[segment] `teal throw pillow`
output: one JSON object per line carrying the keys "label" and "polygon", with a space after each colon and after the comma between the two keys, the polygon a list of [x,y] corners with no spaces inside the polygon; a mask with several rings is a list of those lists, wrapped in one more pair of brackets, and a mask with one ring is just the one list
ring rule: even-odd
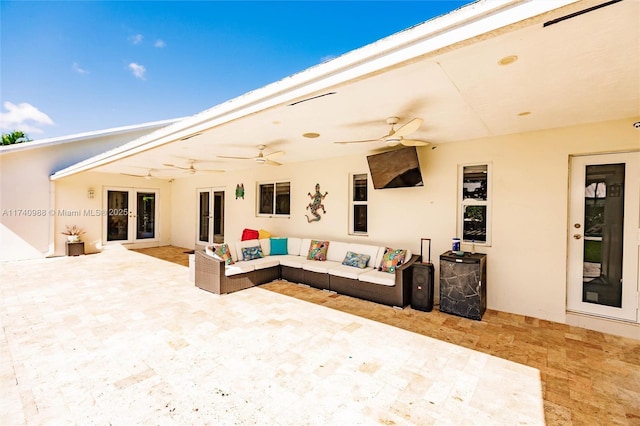
{"label": "teal throw pillow", "polygon": [[288,255],[288,238],[270,238],[270,255]]}

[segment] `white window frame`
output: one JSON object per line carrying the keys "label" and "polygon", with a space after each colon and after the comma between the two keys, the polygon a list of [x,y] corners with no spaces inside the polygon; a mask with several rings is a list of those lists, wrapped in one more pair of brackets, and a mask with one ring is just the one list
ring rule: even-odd
{"label": "white window frame", "polygon": [[[352,235],[364,236],[368,235],[369,223],[369,195],[372,189],[371,184],[371,180],[366,172],[360,173],[353,173],[349,175],[349,215],[349,234]],[[355,221],[354,208],[358,205],[364,205],[367,209],[367,231],[355,231]],[[367,196],[365,201],[354,201],[355,189],[355,176],[365,176],[367,184]]]}
{"label": "white window frame", "polygon": [[[290,218],[291,214],[291,193],[292,185],[290,180],[286,180],[273,180],[257,182],[256,193],[256,217],[265,217],[274,218],[272,217]],[[276,202],[277,198],[276,187],[277,184],[282,184],[285,183],[289,185],[289,214],[276,214]],[[273,204],[272,206],[271,213],[260,213],[261,191],[261,187],[266,185],[272,185],[274,190]]]}
{"label": "white window frame", "polygon": [[[458,201],[457,224],[457,235],[460,237],[461,243],[470,245],[473,241],[464,239],[464,214],[466,206],[486,206],[486,242],[481,242],[475,241],[475,246],[491,246],[492,212],[492,162],[479,162],[475,163],[460,164],[458,167]],[[463,199],[464,168],[468,167],[474,167],[477,166],[487,166],[487,200]]]}

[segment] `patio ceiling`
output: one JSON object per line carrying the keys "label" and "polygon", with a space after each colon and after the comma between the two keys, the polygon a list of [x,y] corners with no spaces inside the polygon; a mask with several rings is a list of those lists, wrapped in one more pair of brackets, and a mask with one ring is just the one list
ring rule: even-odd
{"label": "patio ceiling", "polygon": [[[276,160],[286,164],[349,155],[365,155],[387,148],[383,142],[339,145],[334,141],[375,139],[388,133],[387,117],[398,116],[402,125],[416,116],[425,121],[409,138],[424,140],[436,145],[457,141],[618,119],[638,117],[640,113],[640,1],[627,0],[607,5],[550,25],[543,23],[606,3],[602,1],[553,2],[567,5],[551,11],[534,8],[550,8],[549,2],[495,2],[479,2],[413,28],[211,109],[153,134],[137,147],[85,163],[83,168],[110,173],[146,174],[150,170],[166,179],[190,176],[183,171],[166,167],[167,163],[187,167],[190,159],[196,161],[195,168],[235,170],[266,166],[251,160],[221,160],[217,155],[251,157],[258,154],[258,144],[266,145],[265,153],[282,150],[286,153]],[[518,60],[508,65],[499,65],[502,58],[516,55]],[[319,133],[318,138],[304,138],[303,133]]]}

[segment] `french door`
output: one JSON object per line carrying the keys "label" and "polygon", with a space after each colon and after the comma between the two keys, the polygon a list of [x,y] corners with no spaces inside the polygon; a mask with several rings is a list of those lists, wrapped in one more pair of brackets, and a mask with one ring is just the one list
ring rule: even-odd
{"label": "french door", "polygon": [[197,244],[202,245],[224,242],[224,201],[225,195],[224,190],[218,190],[211,188],[203,188],[197,190],[198,215],[197,218]]}
{"label": "french door", "polygon": [[107,243],[111,242],[126,243],[153,241],[159,239],[157,226],[158,222],[158,189],[120,188],[105,188],[103,216],[105,217],[104,228],[104,233]]}
{"label": "french door", "polygon": [[638,322],[638,250],[640,227],[640,152],[571,157],[570,205],[568,231],[568,284],[567,307],[570,311],[634,322]]}

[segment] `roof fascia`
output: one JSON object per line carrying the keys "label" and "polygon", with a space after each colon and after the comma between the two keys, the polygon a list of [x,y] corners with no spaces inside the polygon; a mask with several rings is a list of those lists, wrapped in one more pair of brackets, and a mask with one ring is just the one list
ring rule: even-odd
{"label": "roof fascia", "polygon": [[0,155],[7,152],[12,152],[53,146],[57,145],[110,136],[148,129],[154,129],[164,127],[184,119],[184,117],[158,121],[107,129],[87,132],[64,136],[31,141],[24,143],[0,146]]}
{"label": "roof fascia", "polygon": [[52,181],[114,162],[157,147],[204,132],[220,125],[275,106],[292,102],[300,98],[413,59],[449,46],[582,0],[480,0],[352,51],[332,60],[309,68],[278,81],[225,102],[147,135],[143,136],[120,147],[65,168],[51,175]]}

